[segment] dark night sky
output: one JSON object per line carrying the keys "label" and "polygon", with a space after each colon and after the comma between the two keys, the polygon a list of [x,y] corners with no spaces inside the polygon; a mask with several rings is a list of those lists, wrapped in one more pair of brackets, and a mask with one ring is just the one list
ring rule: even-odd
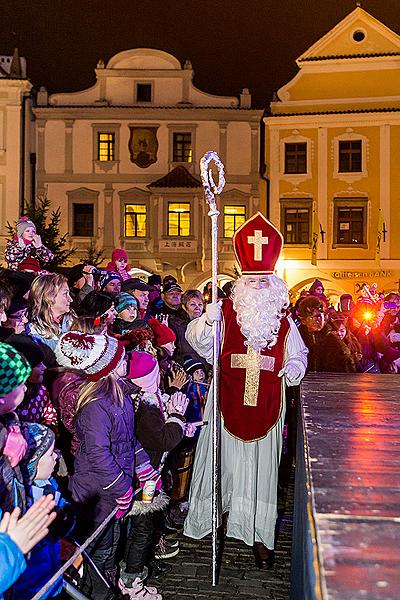
{"label": "dark night sky", "polygon": [[[95,82],[94,69],[99,58],[107,60],[119,51],[137,47],[150,47],[164,50],[174,55],[182,62],[187,58],[191,59],[195,73],[194,84],[205,92],[237,96],[243,87],[248,87],[253,95],[253,107],[262,108],[270,101],[272,93],[296,73],[295,59],[308,47],[328,31],[357,5],[354,0],[143,0],[0,0],[0,54],[12,54],[14,46],[18,46],[20,53],[28,60],[28,76],[36,86],[45,85],[50,92],[73,91],[88,87]],[[400,33],[400,0],[364,0],[361,6],[396,32]]]}

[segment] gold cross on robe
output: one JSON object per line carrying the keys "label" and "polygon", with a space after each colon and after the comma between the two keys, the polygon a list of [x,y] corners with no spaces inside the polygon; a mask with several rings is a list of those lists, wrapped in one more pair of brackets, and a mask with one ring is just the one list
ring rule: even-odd
{"label": "gold cross on robe", "polygon": [[246,406],[257,406],[257,401],[259,388],[260,370],[273,371],[274,367],[275,358],[271,356],[264,356],[258,351],[249,346],[248,345],[246,354],[231,354],[231,368],[244,368],[246,373],[244,399],[243,404]]}

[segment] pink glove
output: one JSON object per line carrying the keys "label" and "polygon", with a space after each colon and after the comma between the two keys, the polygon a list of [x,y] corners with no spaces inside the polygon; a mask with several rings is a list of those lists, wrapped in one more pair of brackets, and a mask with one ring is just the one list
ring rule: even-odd
{"label": "pink glove", "polygon": [[10,425],[8,428],[8,433],[7,437],[6,442],[3,448],[3,454],[8,457],[11,467],[17,466],[20,461],[23,457],[27,451],[28,445],[24,437],[21,432],[19,425]]}
{"label": "pink glove", "polygon": [[146,462],[146,463],[136,466],[136,474],[138,478],[140,483],[140,487],[143,488],[147,480],[148,481],[156,481],[156,491],[160,490],[162,486],[162,482],[160,473],[151,466],[150,462]]}
{"label": "pink glove", "polygon": [[127,513],[132,501],[133,495],[133,489],[131,485],[130,487],[126,493],[121,497],[116,499],[116,502],[118,506],[118,510],[116,514],[116,518],[119,519],[125,516]]}

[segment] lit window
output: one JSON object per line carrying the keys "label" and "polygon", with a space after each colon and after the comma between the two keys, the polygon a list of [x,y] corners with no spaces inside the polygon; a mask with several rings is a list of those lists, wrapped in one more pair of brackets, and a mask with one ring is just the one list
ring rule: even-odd
{"label": "lit window", "polygon": [[311,210],[308,208],[290,208],[284,207],[284,242],[287,244],[310,244],[310,214]]}
{"label": "lit window", "polygon": [[339,141],[339,173],[352,172],[362,172],[362,140],[353,140],[351,141]]}
{"label": "lit window", "polygon": [[136,86],[136,101],[139,102],[151,102],[152,98],[152,87],[151,83],[138,83]]}
{"label": "lit window", "polygon": [[98,148],[97,157],[98,161],[115,161],[115,133],[98,132],[98,139],[97,150]]}
{"label": "lit window", "polygon": [[224,205],[224,216],[223,229],[225,238],[232,238],[236,230],[245,222],[246,218],[246,207],[244,206]]}
{"label": "lit window", "polygon": [[364,244],[366,221],[366,208],[362,206],[352,207],[344,207],[336,206],[336,243],[339,245],[362,245]]}
{"label": "lit window", "polygon": [[73,236],[93,237],[94,233],[94,205],[91,203],[72,203],[72,226]]}
{"label": "lit window", "polygon": [[168,235],[171,236],[181,236],[181,237],[190,235],[190,203],[168,203]]}
{"label": "lit window", "polygon": [[142,204],[125,204],[125,212],[124,216],[125,228],[125,237],[146,237],[147,216],[147,212],[146,205]]}
{"label": "lit window", "polygon": [[299,174],[307,172],[307,143],[285,143],[285,174]]}
{"label": "lit window", "polygon": [[176,133],[176,131],[173,135],[173,162],[185,162],[190,163],[193,161],[192,142],[192,138],[191,133]]}

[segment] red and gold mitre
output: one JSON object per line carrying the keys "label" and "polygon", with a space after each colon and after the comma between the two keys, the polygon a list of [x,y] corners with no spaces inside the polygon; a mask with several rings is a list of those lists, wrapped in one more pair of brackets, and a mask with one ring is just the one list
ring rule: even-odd
{"label": "red and gold mitre", "polygon": [[253,274],[271,274],[273,273],[283,245],[283,236],[270,221],[268,221],[259,211],[240,227],[235,233],[233,239],[233,247],[236,258],[241,268],[242,274],[246,275]]}

